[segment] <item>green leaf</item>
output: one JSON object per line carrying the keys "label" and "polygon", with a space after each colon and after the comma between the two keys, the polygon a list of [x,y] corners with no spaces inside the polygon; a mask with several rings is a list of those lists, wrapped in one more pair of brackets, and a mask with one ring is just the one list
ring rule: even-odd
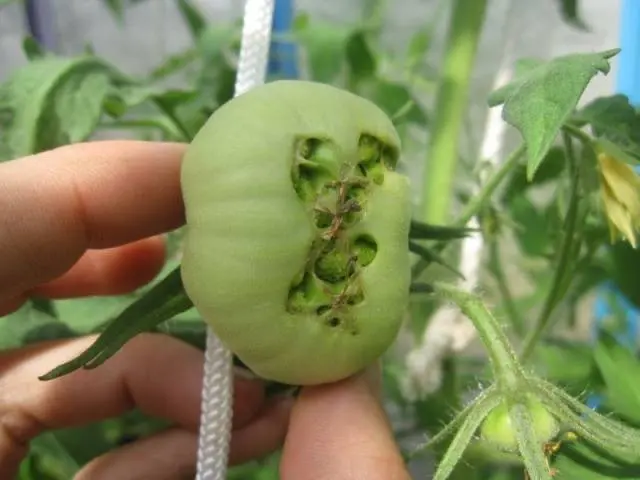
{"label": "green leaf", "polygon": [[404,121],[421,125],[427,124],[427,115],[411,92],[408,87],[400,83],[377,78],[370,82],[366,83],[363,89],[357,93],[371,100],[389,115],[395,121],[403,120]]}
{"label": "green leaf", "polygon": [[205,98],[196,91],[168,90],[162,94],[153,96],[153,101],[158,109],[180,126],[186,136],[183,140],[188,140],[192,139],[209,117],[214,108],[214,102]]}
{"label": "green leaf", "polygon": [[39,42],[31,36],[28,36],[23,39],[22,45],[23,51],[28,60],[33,60],[45,56],[45,52]]}
{"label": "green leaf", "polygon": [[375,75],[377,68],[377,63],[374,52],[370,46],[364,30],[357,30],[348,37],[346,44],[346,59],[351,74],[354,79],[358,81],[372,77]]}
{"label": "green leaf", "polygon": [[588,30],[587,26],[581,17],[579,11],[579,0],[556,0],[562,17],[565,22],[569,24],[582,30]]}
{"label": "green leaf", "polygon": [[45,328],[51,324],[59,325],[60,321],[53,317],[39,310],[33,303],[29,301],[16,311],[0,319],[0,350],[5,349],[19,347],[23,345],[27,336],[32,335],[35,330],[41,328]]}
{"label": "green leaf", "polygon": [[161,64],[154,68],[150,75],[151,79],[156,80],[160,80],[183,70],[194,63],[199,58],[197,49],[191,48],[186,50],[169,56],[164,59]]}
{"label": "green leaf", "polygon": [[531,180],[554,141],[560,129],[575,109],[584,91],[594,76],[599,72],[606,74],[610,71],[609,59],[618,54],[619,48],[598,53],[588,54],[573,54],[559,57],[533,68],[529,68],[526,72],[509,84],[494,91],[489,97],[489,106],[504,104],[502,114],[503,119],[518,130],[526,143],[528,160],[527,171],[527,179]]}
{"label": "green leaf", "polygon": [[177,6],[179,11],[187,25],[192,36],[193,40],[198,40],[203,31],[205,30],[208,22],[199,9],[189,0],[177,0]]}
{"label": "green leaf", "polygon": [[640,376],[640,361],[626,348],[621,345],[609,334],[603,332],[594,351],[594,359],[604,379],[607,389],[607,403],[619,414],[640,423],[640,384],[637,380]]}
{"label": "green leaf", "polygon": [[438,240],[451,240],[465,238],[471,233],[479,231],[476,229],[465,227],[456,227],[433,225],[415,220],[411,220],[410,227],[409,237],[413,239]]}
{"label": "green leaf", "polygon": [[12,157],[28,155],[62,145],[86,140],[93,132],[101,116],[103,103],[110,89],[110,69],[95,57],[62,58],[58,57],[44,57],[33,61],[16,71],[0,88],[0,140],[6,147]]}
{"label": "green leaf", "polygon": [[594,373],[597,373],[595,364],[593,360],[593,346],[559,340],[554,342],[544,342],[539,344],[534,355],[535,362],[544,377],[558,384],[562,384],[565,389],[569,389],[577,395],[581,394],[585,389],[594,387],[593,382]]}
{"label": "green leaf", "polygon": [[119,295],[121,296],[89,297],[57,300],[55,303],[60,319],[66,324],[80,334],[89,334],[94,332],[103,325],[120,314],[125,307],[138,297],[130,295]]}
{"label": "green leaf", "polygon": [[[409,251],[417,255],[424,260],[430,263],[435,263],[442,266],[460,278],[464,278],[462,274],[453,266],[451,265],[434,250],[411,241],[409,241]],[[424,289],[423,286],[419,286],[413,291],[420,292]],[[431,293],[431,289],[427,287],[427,292]]]}
{"label": "green leaf", "polygon": [[509,208],[512,219],[518,224],[518,228],[514,232],[520,247],[525,254],[531,256],[545,256],[551,250],[555,237],[551,235],[555,226],[549,223],[549,213],[554,210],[551,208],[543,209],[537,208],[526,196],[519,196],[511,200]]}
{"label": "green leaf", "polygon": [[585,442],[579,441],[578,442],[564,443],[552,466],[558,471],[553,480],[604,480],[623,479],[630,480],[640,478],[640,465],[626,464],[611,456],[607,453]]}
{"label": "green leaf", "polygon": [[407,68],[411,70],[419,66],[424,63],[426,55],[432,43],[434,30],[432,23],[426,27],[422,28],[412,35],[408,45],[406,54],[407,58]]}
{"label": "green leaf", "polygon": [[67,325],[60,321],[53,321],[42,325],[34,327],[25,334],[22,339],[22,344],[25,345],[37,343],[45,341],[68,339],[74,338],[79,335]]}
{"label": "green leaf", "polygon": [[610,156],[631,166],[634,167],[640,164],[640,158],[635,156],[631,156],[628,152],[620,148],[614,143],[606,139],[602,138],[593,140],[593,145],[596,151],[600,151],[604,152]]}
{"label": "green leaf", "polygon": [[104,101],[103,109],[105,113],[115,118],[123,117],[130,109],[136,107],[148,101],[156,95],[160,95],[165,91],[160,87],[147,85],[133,84],[125,84],[123,85],[113,86],[109,91]]}
{"label": "green leaf", "polygon": [[554,146],[549,149],[538,169],[535,176],[531,181],[527,180],[527,166],[524,164],[518,164],[514,169],[504,189],[502,196],[505,203],[509,203],[515,198],[524,195],[531,187],[540,186],[557,179],[565,169],[566,165],[565,151],[563,147],[558,146]]}
{"label": "green leaf", "polygon": [[610,261],[609,276],[623,295],[638,308],[640,308],[640,282],[637,271],[640,272],[640,249],[634,249],[626,242],[618,242],[609,246],[606,251]]}
{"label": "green leaf", "polygon": [[46,458],[48,470],[63,478],[72,478],[77,474],[81,467],[78,463],[66,449],[58,440],[54,432],[47,432],[34,439],[31,443],[31,449],[35,452]]}
{"label": "green leaf", "polygon": [[194,306],[184,291],[181,275],[180,268],[176,267],[173,271],[152,287],[143,295],[126,308],[121,314],[108,324],[106,328],[89,348],[75,358],[57,367],[40,377],[41,380],[51,380],[70,373],[81,368],[89,369],[96,368],[113,355],[126,343],[138,334],[150,331],[163,322],[185,312]]}
{"label": "green leaf", "polygon": [[110,12],[114,17],[118,23],[122,24],[124,20],[125,2],[124,0],[104,0],[107,7]]}
{"label": "green leaf", "polygon": [[351,30],[344,26],[330,23],[312,22],[307,21],[305,17],[298,17],[294,33],[306,57],[306,62],[312,79],[321,82],[332,83],[342,71],[344,66],[347,40],[351,34]]}
{"label": "green leaf", "polygon": [[33,306],[36,310],[46,314],[54,318],[58,318],[58,316],[54,301],[46,298],[32,297],[30,301]]}
{"label": "green leaf", "polygon": [[171,319],[159,327],[158,330],[171,336],[179,339],[201,350],[205,350],[206,346],[207,326],[205,322],[200,318],[190,318],[183,314],[182,318]]}
{"label": "green leaf", "polygon": [[590,125],[594,135],[601,140],[607,140],[634,157],[636,162],[640,159],[640,113],[630,104],[627,95],[618,94],[611,96],[597,98],[575,114],[572,120],[581,124],[586,124]]}
{"label": "green leaf", "polygon": [[239,38],[237,28],[214,26],[205,29],[197,45],[203,65],[202,69],[196,83],[197,88],[200,94],[199,98],[205,105],[218,106],[223,104],[233,97],[234,93],[236,76],[236,67],[230,59],[238,55],[239,47]]}

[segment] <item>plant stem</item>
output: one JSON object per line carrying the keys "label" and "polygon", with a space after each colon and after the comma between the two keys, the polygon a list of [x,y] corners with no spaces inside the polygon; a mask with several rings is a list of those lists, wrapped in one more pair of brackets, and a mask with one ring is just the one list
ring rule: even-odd
{"label": "plant stem", "polygon": [[[518,163],[524,154],[526,150],[524,143],[515,150],[508,157],[499,167],[482,187],[479,193],[471,198],[456,221],[452,225],[462,227],[481,210],[492,196],[497,188],[511,171]],[[426,268],[431,263],[421,259],[413,266],[412,275],[415,280]],[[447,242],[442,242],[435,245],[432,249],[435,253],[441,253],[448,244]]]}
{"label": "plant stem", "polygon": [[437,224],[444,222],[449,214],[451,197],[459,152],[459,138],[467,108],[469,87],[482,28],[484,23],[487,0],[454,0],[442,73],[437,91],[434,123],[429,133],[430,137],[425,164],[422,209],[422,220]]}
{"label": "plant stem", "polygon": [[457,226],[463,226],[480,211],[491,197],[497,188],[511,171],[518,163],[526,151],[526,147],[524,143],[514,150],[487,181],[478,194],[470,199],[469,203],[465,207],[460,215],[454,223]]}
{"label": "plant stem", "polygon": [[506,390],[513,390],[520,387],[522,372],[515,354],[506,336],[497,320],[484,304],[480,298],[473,294],[469,293],[447,284],[436,282],[434,286],[434,292],[445,300],[453,301],[460,309],[472,322],[488,354],[497,385]]}
{"label": "plant stem", "polygon": [[519,337],[522,337],[524,333],[524,322],[517,308],[510,290],[506,276],[501,264],[499,256],[497,239],[491,239],[489,242],[489,267],[495,279],[501,297],[503,301],[505,310],[509,318],[511,326]]}
{"label": "plant stem", "polygon": [[529,335],[525,339],[520,357],[521,362],[527,361],[535,349],[535,347],[550,323],[551,315],[557,305],[564,285],[566,286],[565,279],[571,270],[569,262],[574,245],[578,214],[578,208],[579,196],[578,192],[579,182],[579,170],[569,135],[565,134],[564,138],[571,179],[570,201],[567,210],[565,226],[565,234],[561,245],[554,276],[551,287],[546,297],[541,313]]}
{"label": "plant stem", "polygon": [[579,128],[568,123],[562,126],[563,131],[579,140],[586,146],[592,145],[592,140],[591,136]]}

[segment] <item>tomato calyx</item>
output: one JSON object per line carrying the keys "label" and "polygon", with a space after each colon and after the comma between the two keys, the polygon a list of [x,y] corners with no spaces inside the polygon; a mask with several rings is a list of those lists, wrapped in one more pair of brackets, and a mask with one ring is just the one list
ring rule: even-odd
{"label": "tomato calyx", "polygon": [[[518,441],[514,429],[510,412],[510,406],[508,402],[504,401],[488,414],[483,423],[480,430],[480,435],[483,440],[502,451],[516,453],[519,448]],[[554,415],[550,413],[543,403],[533,395],[528,395],[524,402],[532,421],[533,431],[535,435],[535,439],[538,444],[543,445],[554,439],[560,433],[560,426],[558,421]]]}

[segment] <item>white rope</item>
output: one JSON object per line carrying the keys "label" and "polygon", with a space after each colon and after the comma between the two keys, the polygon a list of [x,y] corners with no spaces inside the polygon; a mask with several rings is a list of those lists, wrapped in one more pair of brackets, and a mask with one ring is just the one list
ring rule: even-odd
{"label": "white rope", "polygon": [[[226,476],[231,432],[233,392],[232,356],[209,327],[207,331],[207,339],[203,379],[202,396],[197,468],[197,480],[225,480]],[[274,0],[247,0],[245,4],[243,26],[235,89],[235,96],[239,95],[256,86],[264,83],[266,75],[271,34]]]}
{"label": "white rope", "polygon": [[[439,389],[442,381],[442,360],[450,353],[463,351],[476,336],[476,331],[469,319],[452,306],[444,305],[435,312],[418,343],[407,355],[405,361],[407,373],[402,382],[403,395],[413,400],[425,397]],[[506,125],[501,116],[501,109],[489,109],[479,160],[480,171],[478,184],[474,186],[472,194],[477,194],[489,175],[499,163],[506,130]],[[482,235],[478,233],[469,236],[462,241],[460,259],[458,268],[464,277],[457,285],[466,292],[476,288],[478,284],[484,243]],[[504,23],[513,27],[508,29],[504,43],[501,64],[493,84],[493,90],[507,83],[513,75],[513,52],[517,31],[513,26],[514,6],[515,2],[511,2]],[[478,228],[478,222],[474,216],[466,225],[471,228]]]}

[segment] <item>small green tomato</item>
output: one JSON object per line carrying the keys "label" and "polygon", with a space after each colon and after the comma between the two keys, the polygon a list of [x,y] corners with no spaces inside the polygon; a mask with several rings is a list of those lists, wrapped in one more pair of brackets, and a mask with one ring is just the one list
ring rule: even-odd
{"label": "small green tomato", "polygon": [[381,356],[396,337],[408,301],[410,278],[408,239],[410,223],[410,197],[408,179],[394,171],[400,154],[400,140],[388,116],[370,101],[328,85],[303,81],[279,81],[265,84],[231,100],[215,112],[194,139],[185,156],[182,171],[183,196],[186,209],[186,231],[181,273],[187,294],[221,341],[258,375],[266,379],[294,385],[318,384],[340,380],[361,370]]}
{"label": "small green tomato", "polygon": [[[510,418],[507,404],[503,402],[493,410],[489,414],[485,419],[480,430],[481,439],[489,445],[494,447],[503,452],[514,453],[518,452],[518,444]],[[534,397],[529,397],[527,401],[527,407],[532,418],[537,443],[543,445],[552,440],[558,435],[560,429],[558,420],[547,410],[543,403]]]}

